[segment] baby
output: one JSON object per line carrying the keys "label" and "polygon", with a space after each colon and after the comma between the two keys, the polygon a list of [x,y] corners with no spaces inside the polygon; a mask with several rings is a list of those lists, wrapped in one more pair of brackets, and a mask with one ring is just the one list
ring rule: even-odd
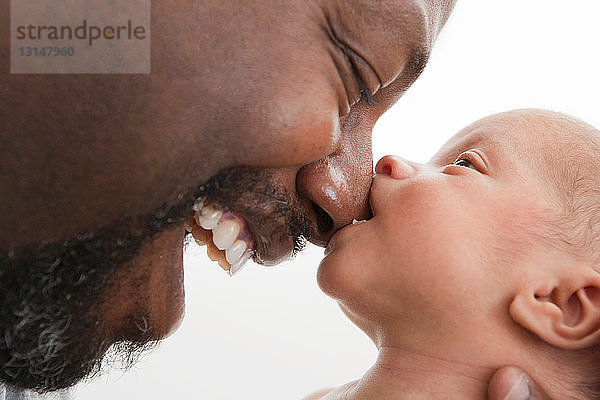
{"label": "baby", "polygon": [[386,156],[377,163],[371,193],[372,219],[343,228],[333,236],[317,274],[321,290],[338,301],[345,314],[370,337],[379,350],[378,360],[362,378],[333,390],[319,392],[306,399],[413,399],[485,399],[489,379],[500,366],[514,365],[526,370],[553,399],[600,399],[600,219],[600,132],[587,124],[561,114],[535,110],[520,110],[488,117],[469,126],[449,141],[428,164],[415,164],[394,156]]}

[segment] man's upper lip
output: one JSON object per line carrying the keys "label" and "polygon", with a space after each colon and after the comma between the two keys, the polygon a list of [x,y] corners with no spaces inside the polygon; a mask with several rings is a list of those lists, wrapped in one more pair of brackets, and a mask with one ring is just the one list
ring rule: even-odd
{"label": "man's upper lip", "polygon": [[[287,260],[293,255],[295,242],[296,238],[289,235],[289,227],[285,224],[278,223],[274,221],[266,221],[262,218],[254,216],[249,216],[245,214],[243,209],[236,209],[235,211],[244,218],[254,238],[255,248],[255,261],[265,265],[274,265]],[[317,223],[317,218],[316,211],[305,204],[302,204],[310,222],[310,231],[305,239],[318,246],[325,247],[335,232],[333,229],[327,233],[318,232]]]}
{"label": "man's upper lip", "polygon": [[254,240],[254,261],[262,265],[275,265],[288,259],[293,255],[295,240],[288,235],[289,230],[286,224],[279,224],[275,221],[271,220],[264,220],[264,218],[247,215],[244,210],[239,208],[234,210],[239,216],[243,217]]}
{"label": "man's upper lip", "polygon": [[[274,265],[287,260],[293,256],[296,238],[292,236],[286,220],[282,218],[270,219],[263,216],[251,213],[247,213],[243,206],[239,204],[230,204],[218,198],[217,201],[229,208],[244,219],[254,240],[254,259],[257,263],[265,265]],[[345,225],[335,227],[328,232],[320,232],[318,228],[318,214],[309,199],[303,199],[302,204],[303,211],[310,222],[310,232],[306,233],[306,239],[317,246],[326,247],[329,241],[334,234]]]}

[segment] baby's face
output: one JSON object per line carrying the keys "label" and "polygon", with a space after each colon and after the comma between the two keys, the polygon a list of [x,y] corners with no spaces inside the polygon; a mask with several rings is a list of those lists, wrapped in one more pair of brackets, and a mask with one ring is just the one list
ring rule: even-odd
{"label": "baby's face", "polygon": [[[557,138],[543,129],[543,114],[538,125],[521,119],[528,111],[520,111],[486,118],[468,127],[454,137],[426,164],[416,164],[390,155],[378,161],[370,199],[374,217],[370,220],[344,228],[333,237],[326,257],[319,268],[319,284],[326,293],[337,299],[350,318],[373,338],[380,335],[382,321],[397,321],[410,339],[417,333],[449,330],[460,336],[463,331],[473,336],[495,308],[508,306],[511,294],[523,279],[524,268],[542,265],[544,257],[550,256],[542,237],[545,217],[556,207],[556,192],[538,172],[544,159],[541,149]],[[505,310],[497,315],[508,316]]]}

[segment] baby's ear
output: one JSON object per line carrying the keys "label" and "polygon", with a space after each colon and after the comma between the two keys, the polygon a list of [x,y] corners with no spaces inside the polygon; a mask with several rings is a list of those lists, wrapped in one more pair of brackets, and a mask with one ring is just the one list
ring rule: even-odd
{"label": "baby's ear", "polygon": [[600,274],[589,266],[574,266],[550,272],[539,281],[524,288],[515,296],[510,307],[510,314],[515,321],[538,336],[546,342],[556,347],[567,349],[580,349],[600,343]]}

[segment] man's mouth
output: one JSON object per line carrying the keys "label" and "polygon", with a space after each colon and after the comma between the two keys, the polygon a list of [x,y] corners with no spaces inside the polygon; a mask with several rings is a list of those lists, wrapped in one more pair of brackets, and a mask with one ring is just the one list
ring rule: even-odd
{"label": "man's mouth", "polygon": [[254,236],[244,218],[239,214],[216,201],[209,201],[205,198],[199,198],[193,206],[194,214],[187,224],[185,229],[192,234],[197,244],[207,246],[207,254],[211,260],[215,261],[232,276],[238,273],[254,255]]}
{"label": "man's mouth", "polygon": [[[218,261],[225,270],[236,273],[242,265],[240,261],[247,261],[251,258],[255,263],[266,266],[273,266],[291,258],[300,251],[309,240],[325,242],[329,235],[319,233],[319,216],[313,209],[313,205],[307,198],[301,197],[292,189],[287,187],[287,182],[269,169],[253,167],[233,167],[221,171],[200,187],[196,195],[201,197],[195,202],[193,214],[189,216],[188,229],[201,244],[206,244],[209,256]],[[239,261],[234,260],[239,256]]]}

